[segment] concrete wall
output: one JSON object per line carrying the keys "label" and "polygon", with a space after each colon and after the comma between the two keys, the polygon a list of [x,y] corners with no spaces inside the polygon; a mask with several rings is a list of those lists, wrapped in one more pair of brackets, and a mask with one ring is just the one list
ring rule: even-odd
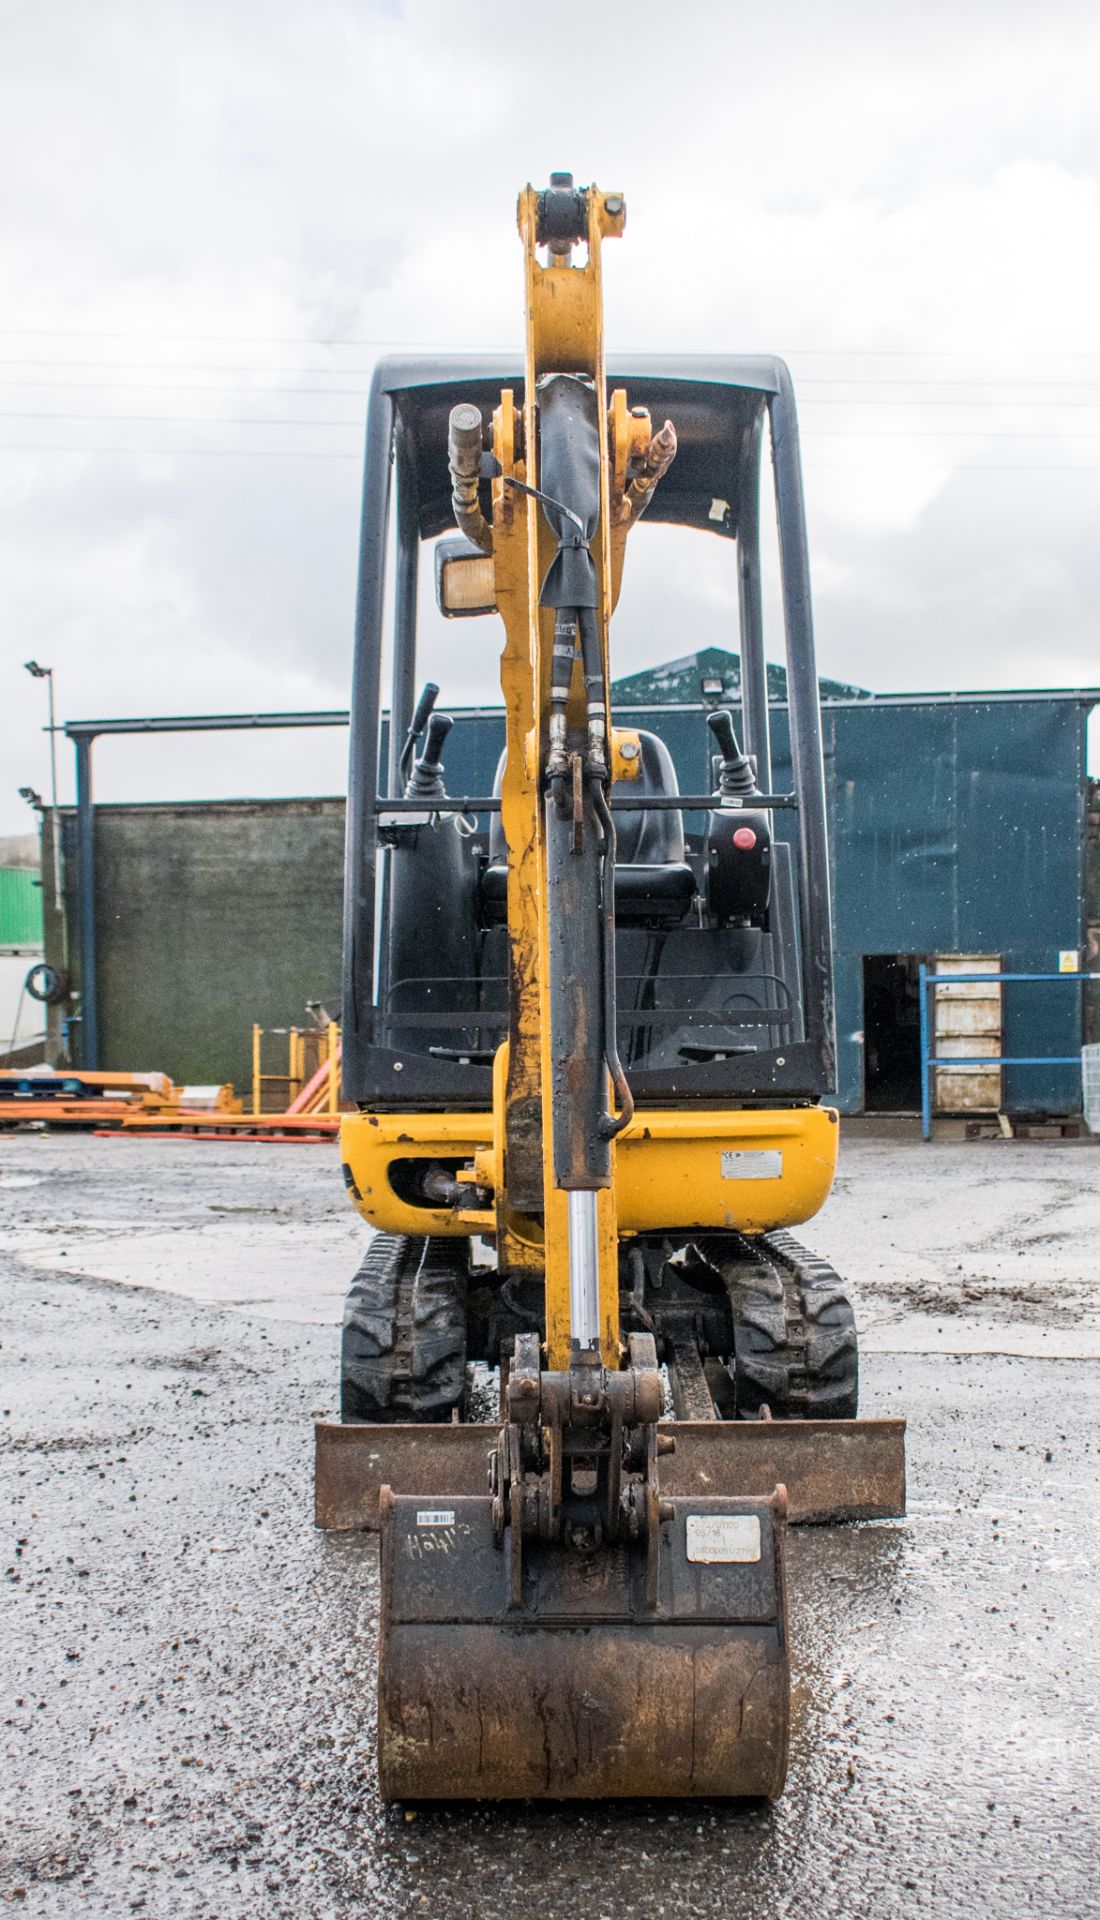
{"label": "concrete wall", "polygon": [[[335,799],[102,806],[96,808],[97,927],[102,1066],[166,1071],[179,1082],[232,1081],[240,1091],[251,1086],[251,1023],[281,1027],[305,1023],[306,1000],[318,1000],[339,1011],[344,802]],[[77,925],[73,889],[72,816],[67,825],[70,926]]]}
{"label": "concrete wall", "polygon": [[43,1056],[37,1044],[43,1039],[46,1027],[45,1008],[22,991],[25,977],[41,955],[28,951],[17,954],[0,952],[0,1062],[6,1062],[10,1054],[12,1064],[22,1064]]}
{"label": "concrete wall", "polygon": [[20,835],[0,836],[0,867],[34,871],[38,870],[40,862],[39,836],[37,832],[28,832]]}

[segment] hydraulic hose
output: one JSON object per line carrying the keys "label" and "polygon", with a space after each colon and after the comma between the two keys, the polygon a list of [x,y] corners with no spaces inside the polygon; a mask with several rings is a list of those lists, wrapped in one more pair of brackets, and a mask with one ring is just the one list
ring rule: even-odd
{"label": "hydraulic hose", "polygon": [[607,1114],[599,1129],[603,1138],[611,1139],[624,1130],[634,1117],[635,1108],[632,1093],[618,1054],[616,1033],[617,995],[615,944],[614,889],[616,836],[613,818],[600,779],[592,777],[589,783],[594,811],[603,831],[603,854],[601,880],[601,911],[603,942],[604,1032],[605,1061],[619,1101],[620,1112]]}
{"label": "hydraulic hose", "polygon": [[657,485],[674,460],[677,450],[677,437],[675,428],[671,420],[666,420],[661,428],[653,434],[642,464],[642,470],[627,485],[627,498],[632,510],[632,523],[637,521],[647,508]]}
{"label": "hydraulic hose", "polygon": [[583,607],[578,610],[578,618],[587,709],[589,763],[588,771],[603,778],[607,772],[607,741],[606,708],[603,667],[599,642],[596,608]]}
{"label": "hydraulic hose", "polygon": [[448,429],[448,460],[452,485],[452,506],[457,527],[480,551],[488,555],[493,552],[493,534],[481,511],[479,493],[483,447],[483,425],[480,409],[472,403],[460,403],[451,410]]}
{"label": "hydraulic hose", "polygon": [[578,611],[574,608],[556,609],[551,668],[551,676],[547,773],[559,816],[566,813],[565,782],[568,766],[568,756],[566,730],[568,700],[578,633]]}

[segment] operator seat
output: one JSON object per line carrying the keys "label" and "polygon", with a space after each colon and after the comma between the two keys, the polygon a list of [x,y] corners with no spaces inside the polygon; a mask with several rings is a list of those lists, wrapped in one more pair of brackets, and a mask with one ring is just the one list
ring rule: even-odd
{"label": "operator seat", "polygon": [[[617,925],[678,925],[686,915],[696,891],[695,876],[686,861],[683,816],[679,808],[652,810],[617,806],[614,817],[616,830],[615,911]],[[678,797],[679,789],[674,765],[665,743],[653,732],[639,730],[640,766],[636,780],[613,782],[612,796],[618,802],[635,796]],[[483,924],[500,925],[506,918],[507,850],[500,814],[491,816],[488,864],[482,877],[480,895]],[[502,790],[504,755],[500,757],[492,791],[498,796]]]}

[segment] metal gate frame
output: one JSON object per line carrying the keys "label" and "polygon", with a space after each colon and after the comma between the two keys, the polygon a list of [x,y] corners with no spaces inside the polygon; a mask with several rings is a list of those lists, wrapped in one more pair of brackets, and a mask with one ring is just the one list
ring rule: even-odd
{"label": "metal gate frame", "polygon": [[932,1072],[937,1067],[999,1067],[1074,1066],[1081,1070],[1081,1052],[1071,1056],[986,1056],[974,1058],[939,1057],[931,1051],[931,992],[938,982],[954,984],[997,981],[998,986],[1014,983],[1036,982],[1074,984],[1100,980],[1100,973],[1080,972],[1050,973],[1008,973],[940,974],[921,963],[919,970],[920,1041],[922,1136],[925,1142],[930,1141],[932,1132]]}
{"label": "metal gate frame", "polygon": [[77,950],[80,1011],[71,1018],[79,1028],[79,1063],[86,1071],[99,1068],[99,1019],[95,909],[95,814],[92,783],[92,748],[97,737],[111,736],[349,726],[349,711],[321,710],[187,716],[162,716],[68,721],[62,729],[74,746],[76,756]]}

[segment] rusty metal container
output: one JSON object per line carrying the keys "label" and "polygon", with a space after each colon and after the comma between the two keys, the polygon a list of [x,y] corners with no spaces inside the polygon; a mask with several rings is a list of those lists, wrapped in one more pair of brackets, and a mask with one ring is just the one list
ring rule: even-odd
{"label": "rusty metal container", "polygon": [[460,1496],[435,1504],[382,1489],[382,1637],[379,1683],[378,1749],[381,1789],[386,1799],[668,1796],[778,1797],[787,1774],[789,1675],[784,1578],[785,1491],[765,1499],[677,1498],[663,1503],[655,1607],[646,1604],[646,1547],[640,1542],[585,1555],[553,1543],[523,1542],[522,1604],[511,1605],[511,1532],[498,1542],[489,1497]]}

